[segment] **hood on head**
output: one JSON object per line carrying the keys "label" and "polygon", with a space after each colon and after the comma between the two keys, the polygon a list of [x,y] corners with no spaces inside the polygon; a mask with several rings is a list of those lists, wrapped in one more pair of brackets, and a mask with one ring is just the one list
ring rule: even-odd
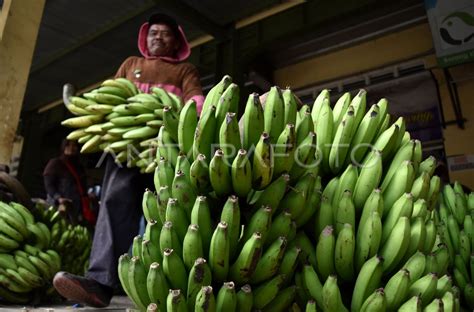
{"label": "hood on head", "polygon": [[[179,44],[180,42],[180,47],[175,56],[176,57],[160,57],[160,59],[170,62],[178,62],[186,60],[190,56],[191,50],[189,44],[181,27],[178,26],[179,33],[178,38]],[[148,50],[146,41],[149,28],[149,23],[147,22],[140,27],[138,39],[138,47],[143,57],[147,59],[151,59],[158,58],[155,56],[151,56]]]}

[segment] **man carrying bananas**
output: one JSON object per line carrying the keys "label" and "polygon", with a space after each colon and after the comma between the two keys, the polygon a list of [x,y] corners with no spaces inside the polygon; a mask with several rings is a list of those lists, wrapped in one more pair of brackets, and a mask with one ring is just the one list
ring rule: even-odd
{"label": "man carrying bananas", "polygon": [[[139,223],[142,213],[141,206],[142,194],[147,186],[152,186],[152,178],[139,173],[137,168],[121,168],[116,164],[110,155],[107,161],[102,189],[102,196],[91,253],[89,270],[84,278],[65,272],[56,273],[53,283],[57,291],[66,298],[96,307],[104,307],[108,305],[114,292],[120,285],[117,273],[117,262],[120,255],[127,252],[139,228]],[[116,78],[123,77],[133,81],[144,92],[148,92],[153,87],[160,87],[183,98],[184,102],[194,98],[199,113],[204,100],[197,69],[191,64],[184,62],[189,56],[191,51],[183,31],[172,17],[162,14],[154,14],[140,28],[138,40],[138,47],[143,57],[128,57],[117,71]]]}

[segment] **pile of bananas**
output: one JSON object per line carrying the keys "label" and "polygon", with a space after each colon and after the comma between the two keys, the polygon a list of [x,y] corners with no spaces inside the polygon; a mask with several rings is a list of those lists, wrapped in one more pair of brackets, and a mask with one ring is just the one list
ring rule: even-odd
{"label": "pile of bananas", "polygon": [[149,160],[155,157],[156,144],[153,144],[159,129],[164,123],[176,120],[183,105],[180,98],[158,87],[152,88],[152,94],[141,93],[132,82],[124,78],[106,79],[100,87],[82,95],[70,97],[70,104],[66,106],[70,112],[76,116],[63,121],[61,125],[72,128],[77,128],[66,137],[70,140],[76,140],[82,145],[81,153],[90,153],[105,151],[113,155],[117,163],[122,163],[130,167],[139,167],[142,172],[154,172],[154,167],[149,164],[155,164]]}
{"label": "pile of bananas", "polygon": [[346,92],[331,109],[328,90],[321,91],[312,108],[305,105],[298,107],[298,98],[290,91],[272,87],[262,103],[256,93],[249,96],[241,121],[237,122],[238,88],[227,75],[207,94],[199,120],[194,101],[185,104],[175,123],[165,123],[158,131],[154,176],[156,191],[146,190],[143,197],[143,212],[148,224],[143,237],[135,237],[131,255],[120,256],[118,269],[121,285],[140,310],[181,311],[302,311],[348,311],[443,311],[456,311],[471,299],[463,301],[460,288],[452,283],[449,250],[444,241],[436,210],[441,184],[440,178],[434,175],[436,160],[432,157],[423,160],[421,142],[410,137],[402,117],[391,123],[387,100],[383,99],[366,110],[366,93],[363,89],[353,98]]}
{"label": "pile of bananas", "polygon": [[79,224],[74,225],[69,223],[57,208],[43,204],[38,202],[35,207],[34,214],[37,219],[42,221],[51,231],[50,247],[60,254],[62,260],[61,265],[61,270],[69,272],[73,274],[82,275],[87,271],[89,262],[89,257],[92,244],[92,235],[87,227]]}
{"label": "pile of bananas", "polygon": [[449,266],[452,271],[454,282],[459,288],[470,308],[474,309],[474,290],[473,286],[474,280],[474,229],[473,225],[474,209],[474,191],[467,195],[460,184],[456,181],[453,185],[447,184],[444,186],[443,191],[440,195],[440,201],[439,212],[436,217],[439,221],[439,229],[441,240],[446,246],[449,253]]}
{"label": "pile of bananas", "polygon": [[32,299],[32,293],[40,291],[51,293],[53,289],[50,283],[55,273],[59,271],[61,267],[61,256],[50,246],[51,240],[51,234],[49,228],[43,222],[36,222],[33,216],[29,210],[20,204],[13,202],[9,204],[0,201],[0,301],[14,303],[25,303]]}

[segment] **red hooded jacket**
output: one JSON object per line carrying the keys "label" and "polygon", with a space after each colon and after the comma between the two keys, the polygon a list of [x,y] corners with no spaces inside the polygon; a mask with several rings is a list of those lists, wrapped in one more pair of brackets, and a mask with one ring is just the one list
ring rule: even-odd
{"label": "red hooded jacket", "polygon": [[175,58],[169,57],[161,57],[151,56],[148,51],[146,40],[149,27],[149,23],[144,23],[140,29],[138,39],[138,47],[143,57],[132,56],[126,59],[122,64],[114,77],[124,77],[134,82],[141,91],[148,93],[152,87],[160,87],[181,97],[185,102],[191,99],[196,101],[198,114],[200,113],[204,99],[202,92],[199,75],[197,69],[190,63],[184,62],[189,56],[191,52],[189,44],[181,27],[179,27],[179,36],[180,48],[177,52]]}

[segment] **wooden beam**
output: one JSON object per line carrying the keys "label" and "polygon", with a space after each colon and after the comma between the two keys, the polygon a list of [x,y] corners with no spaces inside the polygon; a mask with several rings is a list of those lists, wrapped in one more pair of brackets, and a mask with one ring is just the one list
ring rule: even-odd
{"label": "wooden beam", "polygon": [[[2,10],[2,17],[4,13],[9,17],[4,22],[3,34],[0,43],[0,125],[2,128],[0,132],[0,163],[9,164],[17,128],[32,59],[45,2],[45,0],[25,1],[6,1],[11,5],[7,6],[8,12],[4,12],[5,6]],[[25,11],[25,5],[29,6]]]}

